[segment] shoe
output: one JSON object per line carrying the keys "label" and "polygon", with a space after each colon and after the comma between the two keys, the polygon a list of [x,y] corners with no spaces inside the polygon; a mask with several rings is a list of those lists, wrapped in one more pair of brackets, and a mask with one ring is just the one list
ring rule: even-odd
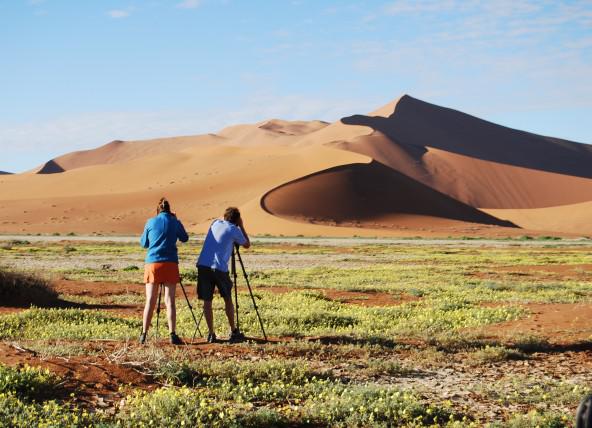
{"label": "shoe", "polygon": [[179,338],[177,334],[173,332],[174,333],[170,333],[170,343],[174,345],[182,345],[184,344],[182,340]]}
{"label": "shoe", "polygon": [[147,334],[146,332],[142,332],[139,338],[139,343],[143,345],[146,342]]}
{"label": "shoe", "polygon": [[229,342],[232,343],[236,343],[241,342],[246,340],[246,339],[245,335],[240,331],[241,330],[235,329],[231,334],[229,338]]}
{"label": "shoe", "polygon": [[217,343],[218,341],[216,335],[213,333],[209,333],[207,338],[207,342],[210,343]]}

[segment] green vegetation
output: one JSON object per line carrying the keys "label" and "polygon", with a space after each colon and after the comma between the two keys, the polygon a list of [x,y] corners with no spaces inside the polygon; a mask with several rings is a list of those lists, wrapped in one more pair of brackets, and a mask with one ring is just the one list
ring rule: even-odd
{"label": "green vegetation", "polygon": [[[592,303],[592,253],[589,246],[577,246],[551,236],[523,237],[482,244],[473,239],[436,245],[411,239],[402,244],[313,245],[303,240],[257,245],[242,254],[271,344],[208,345],[202,341],[185,347],[162,346],[166,333],[166,311],[161,312],[159,341],[151,329],[146,347],[135,345],[141,327],[140,312],[144,301],[143,288],[123,285],[118,295],[78,293],[60,296],[62,308],[29,307],[0,314],[0,338],[3,346],[15,346],[30,359],[74,363],[81,360],[81,367],[98,366],[108,374],[113,364],[145,374],[158,388],[147,388],[125,379],[111,401],[101,406],[74,399],[82,386],[41,369],[0,367],[0,426],[287,426],[408,426],[556,427],[570,425],[578,401],[590,391],[583,361],[590,342],[580,338],[573,348],[559,346],[539,331],[502,330],[494,334],[486,330],[498,323],[513,322],[531,316],[532,303]],[[33,296],[26,284],[49,285],[52,278],[137,284],[142,282],[144,251],[135,244],[70,241],[38,243],[21,240],[0,243],[0,263],[9,267],[0,273],[12,275],[13,281],[0,282],[0,298],[6,284],[16,284],[9,295]],[[181,272],[198,316],[200,305],[193,297],[196,278],[194,263],[201,244],[179,245]],[[243,278],[239,275],[241,326],[248,336],[262,335]],[[190,339],[196,327],[179,289],[177,304],[179,335]],[[213,300],[218,335],[224,339],[228,331],[221,298]],[[561,369],[570,366],[577,374]],[[17,265],[24,273],[13,273]]]}

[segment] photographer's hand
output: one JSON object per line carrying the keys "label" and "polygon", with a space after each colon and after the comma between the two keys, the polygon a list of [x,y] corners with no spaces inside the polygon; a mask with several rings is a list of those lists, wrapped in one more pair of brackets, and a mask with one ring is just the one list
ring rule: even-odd
{"label": "photographer's hand", "polygon": [[241,230],[242,231],[245,238],[246,238],[246,242],[243,245],[244,248],[248,249],[250,246],[251,245],[249,237],[245,229],[242,217],[241,216],[237,222],[237,225]]}

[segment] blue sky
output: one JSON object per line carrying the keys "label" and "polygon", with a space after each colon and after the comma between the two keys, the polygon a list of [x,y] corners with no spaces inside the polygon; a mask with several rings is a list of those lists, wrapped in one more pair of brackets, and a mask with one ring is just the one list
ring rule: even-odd
{"label": "blue sky", "polygon": [[405,93],[433,103],[455,108],[507,126],[592,144],[592,1],[510,1],[442,0],[438,1],[206,0],[135,1],[95,0],[0,0],[0,150],[0,170],[19,171],[29,169],[52,157],[75,150],[95,147],[114,139],[133,139],[214,132],[229,124],[259,121],[268,118],[336,120],[342,116],[370,111]]}

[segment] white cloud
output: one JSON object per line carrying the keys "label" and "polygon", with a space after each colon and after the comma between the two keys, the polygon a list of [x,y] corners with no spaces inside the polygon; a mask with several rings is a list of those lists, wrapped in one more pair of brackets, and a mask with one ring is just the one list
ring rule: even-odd
{"label": "white cloud", "polygon": [[130,10],[115,9],[107,12],[107,13],[111,18],[118,19],[125,18],[130,16],[131,12]]}
{"label": "white cloud", "polygon": [[201,4],[201,0],[184,0],[176,5],[177,8],[186,9],[193,9],[198,8]]}
{"label": "white cloud", "polygon": [[426,13],[427,12],[432,13],[441,12],[453,9],[458,4],[453,0],[421,0],[417,1],[405,0],[398,0],[384,7],[384,12],[390,15]]}

